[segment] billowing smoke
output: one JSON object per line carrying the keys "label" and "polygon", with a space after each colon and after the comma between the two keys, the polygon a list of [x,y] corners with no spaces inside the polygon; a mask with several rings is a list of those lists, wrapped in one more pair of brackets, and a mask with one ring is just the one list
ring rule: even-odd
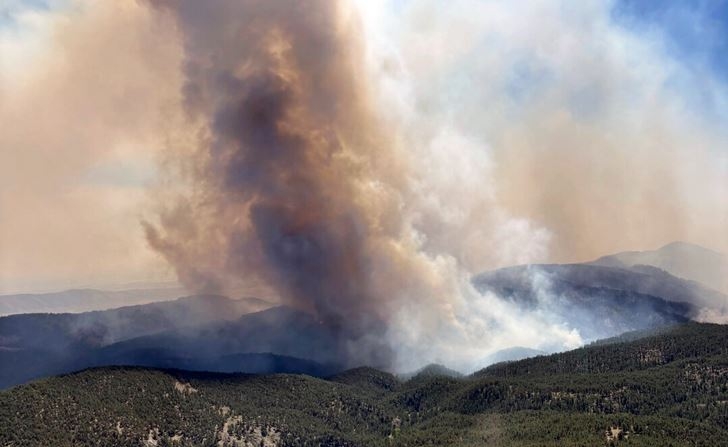
{"label": "billowing smoke", "polygon": [[315,312],[323,322],[341,333],[345,342],[356,341],[357,359],[378,364],[387,361],[387,350],[357,341],[377,330],[386,317],[387,301],[394,298],[377,284],[396,272],[383,272],[384,265],[401,263],[396,247],[402,230],[396,186],[392,185],[399,163],[395,149],[371,111],[361,69],[362,54],[357,18],[338,3],[325,0],[308,2],[218,1],[207,3],[193,1],[155,2],[155,6],[175,16],[184,44],[185,105],[192,122],[200,125],[195,152],[181,161],[193,191],[162,213],[161,228],[147,224],[148,239],[176,268],[182,281],[195,290],[220,291],[239,281],[261,280],[273,288],[286,303]]}
{"label": "billowing smoke", "polygon": [[[472,286],[473,275],[492,268],[531,262],[585,261],[616,251],[655,248],[674,240],[687,240],[725,251],[728,247],[728,139],[722,126],[728,114],[726,85],[703,67],[672,58],[661,35],[618,23],[617,2],[529,1],[522,5],[482,0],[452,0],[444,10],[441,2],[235,0],[110,2],[74,0],[69,13],[57,12],[52,57],[40,58],[31,78],[0,57],[0,115],[10,124],[0,137],[0,146],[17,147],[3,165],[7,187],[0,193],[3,209],[3,273],[18,277],[24,272],[66,268],[56,276],[95,270],[117,259],[107,270],[117,274],[135,252],[156,259],[128,241],[131,225],[144,213],[147,240],[192,291],[225,292],[258,284],[285,303],[311,312],[341,337],[341,356],[348,364],[365,363],[408,369],[433,360],[466,370],[495,349],[517,346],[554,350],[577,346],[587,338],[566,321],[548,282],[533,278],[540,305],[525,309]],[[149,165],[162,152],[150,209],[117,184],[112,197],[95,193],[111,148]],[[91,179],[69,200],[68,180]],[[13,41],[0,32],[0,51]],[[47,246],[62,244],[50,258]],[[96,217],[89,222],[65,215]],[[123,254],[112,241],[129,248]]]}
{"label": "billowing smoke", "polygon": [[[603,77],[597,61],[588,58],[592,41],[549,59],[537,52],[538,45],[513,31],[526,17],[480,3],[459,2],[446,18],[436,20],[428,2],[405,7],[396,26],[389,28],[369,7],[353,8],[347,2],[161,1],[151,2],[161,14],[173,17],[183,46],[184,105],[188,118],[188,138],[173,147],[166,166],[170,184],[180,183],[176,193],[164,196],[158,222],[145,224],[149,243],[173,265],[182,281],[192,289],[217,293],[250,282],[267,284],[283,302],[312,312],[341,336],[341,355],[348,364],[367,363],[388,366],[395,349],[397,365],[412,365],[426,358],[463,367],[492,349],[516,344],[557,350],[582,344],[582,335],[545,307],[527,310],[472,288],[471,275],[489,267],[550,259],[589,258],[635,238],[649,244],[647,234],[613,231],[612,216],[646,219],[644,212],[661,216],[656,238],[679,238],[688,223],[678,204],[667,203],[663,194],[678,187],[677,164],[700,148],[685,149],[692,130],[667,130],[676,117],[669,110],[657,113],[663,102],[620,96]],[[619,54],[619,47],[635,41],[632,36],[610,30],[614,43],[604,51],[613,77],[628,91],[659,91],[646,68],[622,66],[639,55],[656,58],[643,46],[635,46],[635,54]],[[554,17],[542,14],[547,23],[566,31],[554,37],[557,43],[572,44],[571,35],[588,35],[571,15]],[[636,128],[615,112],[629,105],[634,100],[651,130]],[[586,76],[577,82],[592,93],[586,97],[569,89],[574,82],[569,73],[550,73],[563,65]],[[604,26],[603,9],[591,6],[582,12],[595,17],[594,26]],[[459,39],[457,52],[441,46],[451,32]],[[503,34],[502,41],[483,39],[480,28]],[[615,126],[625,132],[616,143],[610,135]],[[668,143],[670,151],[659,155],[655,143]],[[470,6],[484,18],[471,24]],[[707,144],[718,137],[708,131],[701,133]],[[692,198],[692,183],[679,189]],[[616,199],[626,191],[638,199]],[[421,46],[422,39],[433,39],[433,46]],[[503,30],[500,19],[515,22]],[[668,142],[653,128],[670,134]],[[394,41],[402,52],[386,46]],[[473,88],[471,96],[457,89]],[[712,167],[708,178],[718,180]]]}
{"label": "billowing smoke", "polygon": [[[463,306],[466,297],[479,297],[469,282],[470,273],[463,268],[453,245],[434,240],[449,224],[438,219],[462,219],[443,210],[430,188],[448,189],[455,197],[464,190],[455,183],[446,186],[430,183],[428,173],[419,173],[419,154],[404,146],[397,127],[384,120],[372,91],[359,16],[342,2],[305,2],[216,1],[202,6],[198,1],[154,3],[160,10],[175,16],[184,46],[185,105],[196,134],[189,150],[174,150],[173,155],[183,154],[176,165],[187,188],[161,211],[159,225],[146,224],[148,241],[174,265],[182,281],[190,288],[215,293],[249,281],[266,283],[285,303],[311,311],[341,336],[343,362],[391,366],[390,349],[409,351],[413,362],[434,344],[454,344],[460,336],[481,339],[494,314],[470,328],[458,320],[473,311]],[[446,163],[448,145],[455,143],[444,136],[424,163]],[[472,206],[490,206],[481,181],[472,183]],[[424,233],[419,228],[438,224],[444,228]],[[467,166],[469,159],[455,169],[480,169],[482,165]]]}

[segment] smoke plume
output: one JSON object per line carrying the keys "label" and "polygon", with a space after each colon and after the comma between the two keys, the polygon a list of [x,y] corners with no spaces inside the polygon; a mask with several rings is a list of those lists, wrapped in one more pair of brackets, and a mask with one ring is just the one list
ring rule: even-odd
{"label": "smoke plume", "polygon": [[[0,272],[6,282],[35,274],[54,277],[116,275],[150,270],[160,253],[192,292],[225,292],[259,284],[282,302],[312,313],[341,336],[340,357],[350,364],[366,363],[406,370],[434,360],[466,370],[498,348],[524,346],[549,351],[577,346],[586,340],[567,320],[545,281],[533,277],[541,305],[525,310],[473,287],[472,275],[489,269],[522,263],[587,261],[615,251],[653,249],[674,240],[685,240],[728,251],[728,139],[723,124],[728,116],[728,88],[707,68],[676,59],[659,33],[619,23],[616,2],[529,1],[518,5],[484,0],[418,1],[159,0],[108,2],[73,0],[68,8],[35,14],[52,22],[47,54],[38,57],[32,70],[14,68],[27,50],[0,27],[0,117],[8,124],[0,135],[0,146],[18,149],[0,153],[2,222]],[[121,158],[143,167],[159,158],[149,209],[139,197],[148,185],[137,181],[132,188],[97,184],[109,178],[103,168]],[[129,229],[145,215],[144,232],[154,254],[147,253]]]}
{"label": "smoke plume", "polygon": [[[390,364],[390,349],[395,349],[397,365],[411,365],[426,358],[461,366],[494,348],[517,344],[556,350],[582,343],[581,335],[543,309],[525,311],[472,288],[471,274],[490,267],[535,261],[588,259],[639,241],[651,245],[688,234],[716,234],[713,227],[726,219],[704,220],[705,206],[692,205],[700,223],[692,222],[681,207],[697,195],[694,173],[701,168],[716,188],[722,188],[719,165],[710,166],[711,155],[703,148],[721,141],[717,133],[690,122],[678,123],[679,96],[665,91],[646,61],[669,67],[652,48],[606,22],[607,7],[586,6],[576,14],[554,15],[554,8],[540,5],[541,14],[523,17],[511,9],[478,2],[458,1],[446,17],[435,19],[435,7],[426,1],[406,6],[394,26],[374,7],[335,2],[191,1],[152,1],[161,14],[172,15],[183,46],[184,104],[188,119],[188,138],[172,149],[166,171],[177,191],[164,196],[158,222],[145,224],[149,243],[173,265],[182,281],[192,289],[216,292],[250,282],[266,283],[284,303],[311,311],[342,335],[342,355],[350,363]],[[574,44],[591,33],[579,23],[586,17],[609,36],[606,44],[598,37]],[[518,32],[520,24],[543,21],[539,43]],[[645,130],[620,114],[629,107],[639,112]],[[651,92],[659,99],[627,96],[632,91]],[[693,154],[702,163],[676,169]],[[636,222],[654,222],[649,232]],[[455,50],[443,43],[457,38]],[[620,52],[628,44],[633,53]]]}
{"label": "smoke plume", "polygon": [[[337,330],[346,342],[368,337],[386,318],[387,302],[394,297],[378,284],[391,281],[395,271],[384,271],[386,264],[400,264],[397,245],[403,228],[398,216],[397,186],[392,184],[400,163],[396,151],[371,108],[361,70],[362,52],[357,18],[337,1],[301,2],[216,1],[209,4],[191,1],[155,2],[155,6],[174,16],[184,43],[185,106],[192,122],[199,127],[195,150],[181,161],[192,191],[161,213],[161,226],[146,225],[148,241],[174,265],[185,285],[196,290],[219,291],[244,280],[259,280],[271,286],[287,304],[315,312],[324,323]],[[386,363],[386,349],[369,349],[368,342],[357,343],[358,359],[377,364]]]}

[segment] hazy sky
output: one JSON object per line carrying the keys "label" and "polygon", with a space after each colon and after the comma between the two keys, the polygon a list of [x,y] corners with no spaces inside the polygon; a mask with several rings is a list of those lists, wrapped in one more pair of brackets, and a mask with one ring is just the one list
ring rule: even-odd
{"label": "hazy sky", "polygon": [[[365,76],[384,122],[390,123],[397,145],[404,146],[419,174],[413,177],[407,210],[425,253],[448,253],[471,272],[514,263],[582,261],[625,249],[649,249],[680,238],[728,252],[728,58],[728,1],[582,1],[532,0],[520,2],[460,0],[445,3],[433,0],[363,1],[357,3],[366,60]],[[0,4],[0,293],[174,278],[174,271],[147,243],[140,221],[155,218],[159,200],[172,189],[185,189],[169,178],[170,147],[180,150],[191,143],[184,104],[184,50],[178,30],[169,18],[140,1],[3,0]]]}

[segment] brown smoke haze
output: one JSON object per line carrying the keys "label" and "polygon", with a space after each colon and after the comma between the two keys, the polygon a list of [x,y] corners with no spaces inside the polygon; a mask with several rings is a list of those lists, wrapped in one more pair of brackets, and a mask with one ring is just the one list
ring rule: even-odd
{"label": "brown smoke haze", "polygon": [[[437,1],[408,2],[395,15],[382,2],[221,0],[148,0],[136,2],[77,2],[73,13],[47,19],[54,38],[23,76],[0,76],[0,121],[11,124],[0,135],[2,246],[0,273],[15,279],[32,272],[49,277],[99,275],[165,270],[160,255],[189,290],[224,293],[251,284],[262,284],[284,303],[312,312],[342,335],[342,355],[350,363],[407,366],[433,359],[457,366],[503,346],[563,347],[582,344],[580,335],[535,313],[527,315],[473,289],[470,276],[483,270],[520,263],[585,261],[616,251],[650,249],[680,239],[728,252],[728,138],[717,119],[698,115],[688,106],[695,80],[666,55],[657,36],[636,34],[610,23],[609,2],[536,2],[522,9],[499,2],[452,1],[443,15]],[[128,187],[77,184],[93,167],[120,159],[155,167],[151,180]],[[725,98],[724,87],[708,86],[717,98]]]}
{"label": "brown smoke haze", "polygon": [[173,29],[147,7],[136,2],[76,2],[69,13],[26,13],[18,19],[42,42],[26,44],[9,31],[0,35],[0,219],[0,291],[30,288],[58,288],[103,282],[116,283],[135,280],[156,279],[167,270],[156,255],[147,249],[139,221],[146,194],[144,178],[154,171],[155,154],[166,138],[163,131],[174,125],[174,115],[179,106],[180,77],[179,73],[180,53]]}
{"label": "brown smoke haze", "polygon": [[328,325],[346,332],[345,337],[366,337],[384,317],[391,294],[381,284],[393,285],[395,270],[382,270],[386,264],[403,265],[407,262],[397,248],[403,229],[398,216],[397,176],[399,165],[396,149],[368,103],[368,87],[360,75],[361,45],[357,17],[334,2],[293,2],[223,1],[210,5],[192,1],[155,3],[159,8],[175,17],[184,43],[185,107],[198,132],[193,153],[181,160],[181,172],[188,172],[192,191],[162,211],[160,228],[146,225],[149,242],[176,268],[181,280],[192,289],[221,292],[237,281],[261,280],[272,287],[285,302],[314,312]]}

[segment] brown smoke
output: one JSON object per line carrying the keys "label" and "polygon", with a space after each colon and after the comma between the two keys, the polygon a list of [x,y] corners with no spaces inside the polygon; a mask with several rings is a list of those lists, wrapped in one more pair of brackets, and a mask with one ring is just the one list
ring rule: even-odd
{"label": "brown smoke", "polygon": [[173,124],[178,109],[180,52],[172,28],[144,4],[115,2],[73,2],[68,11],[51,11],[35,14],[36,32],[47,37],[38,37],[37,47],[19,47],[17,60],[10,57],[13,42],[4,43],[0,32],[0,207],[0,293],[23,289],[56,289],[99,283],[104,285],[143,280],[157,280],[168,269],[157,254],[148,249],[138,225],[140,211],[146,192],[143,182],[114,179],[107,171],[119,172],[129,168],[154,171],[154,148],[160,145],[160,130]]}
{"label": "brown smoke", "polygon": [[[66,278],[82,281],[139,277],[152,269],[160,252],[190,288],[200,291],[237,291],[239,285],[264,284],[286,303],[317,313],[328,326],[337,329],[363,362],[382,346],[362,337],[366,333],[381,334],[415,363],[438,354],[455,361],[476,358],[494,348],[562,340],[565,346],[578,346],[579,336],[536,315],[519,315],[506,305],[470,290],[472,273],[517,263],[589,260],[611,252],[655,248],[676,238],[728,250],[728,153],[723,129],[683,103],[693,86],[650,37],[636,36],[610,22],[610,2],[532,2],[525,8],[502,2],[454,0],[443,13],[441,2],[424,0],[395,7],[361,0],[362,23],[344,1],[230,0],[161,0],[105,2],[77,0],[67,9],[42,13],[53,17],[46,53],[24,69],[0,53],[0,215],[0,282]],[[161,146],[167,148],[154,194],[156,215],[144,227],[154,254],[145,252],[136,224],[143,209],[145,184],[110,185],[103,168],[125,161],[150,166]],[[705,89],[725,107],[725,94],[705,73]]]}
{"label": "brown smoke", "polygon": [[189,1],[154,3],[175,17],[184,42],[185,100],[191,122],[199,131],[194,152],[178,161],[192,188],[161,213],[159,226],[145,224],[149,242],[167,258],[187,286],[199,290],[223,290],[240,282],[261,280],[274,288],[283,300],[295,306],[313,311],[328,325],[351,339],[363,336],[384,318],[387,296],[379,293],[373,281],[382,248],[398,240],[397,198],[383,178],[397,168],[392,147],[381,134],[367,99],[367,87],[360,74],[362,54],[356,19],[338,3],[325,0],[304,2],[218,1],[208,2]]}

